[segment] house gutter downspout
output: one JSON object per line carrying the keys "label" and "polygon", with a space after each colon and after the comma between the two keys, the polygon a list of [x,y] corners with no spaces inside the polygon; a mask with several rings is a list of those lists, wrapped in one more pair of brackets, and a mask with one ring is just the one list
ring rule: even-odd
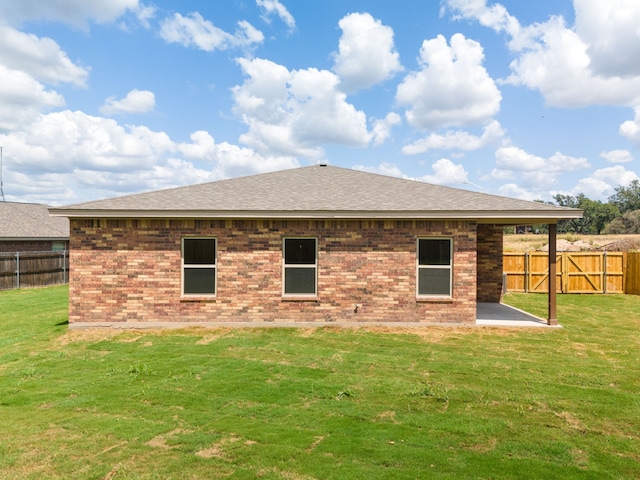
{"label": "house gutter downspout", "polygon": [[558,325],[556,310],[557,304],[556,284],[557,268],[557,224],[549,224],[549,254],[548,258],[549,268],[549,278],[548,282],[549,286],[548,291],[548,312],[547,325]]}

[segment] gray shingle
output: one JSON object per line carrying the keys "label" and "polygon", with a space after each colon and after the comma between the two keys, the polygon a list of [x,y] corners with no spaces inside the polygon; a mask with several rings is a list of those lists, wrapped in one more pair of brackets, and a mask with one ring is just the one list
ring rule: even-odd
{"label": "gray shingle", "polygon": [[414,218],[458,218],[487,217],[512,218],[517,216],[547,218],[573,218],[582,216],[580,211],[556,206],[451,188],[331,166],[314,165],[306,167],[195,185],[89,202],[52,209],[55,214],[84,217],[95,216],[148,216],[261,217],[288,218],[305,216],[309,217]]}
{"label": "gray shingle", "polygon": [[54,217],[49,215],[48,207],[46,205],[25,203],[7,202],[0,202],[0,239],[4,240],[9,239],[69,239],[69,222],[67,218]]}

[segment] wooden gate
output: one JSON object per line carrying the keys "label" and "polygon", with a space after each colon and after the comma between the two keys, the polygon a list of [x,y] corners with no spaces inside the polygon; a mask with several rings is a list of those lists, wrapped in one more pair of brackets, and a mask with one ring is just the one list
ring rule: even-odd
{"label": "wooden gate", "polygon": [[[559,252],[557,256],[557,275],[555,281],[557,293],[624,293],[624,278],[625,252]],[[516,292],[530,292],[547,293],[549,288],[548,257],[547,252],[530,252],[524,253],[506,252],[503,257],[503,267],[506,278],[506,290]]]}

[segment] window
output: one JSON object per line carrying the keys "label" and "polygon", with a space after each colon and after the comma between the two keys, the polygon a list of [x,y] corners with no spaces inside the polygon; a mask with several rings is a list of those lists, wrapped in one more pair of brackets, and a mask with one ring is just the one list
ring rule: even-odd
{"label": "window", "polygon": [[52,245],[51,247],[52,251],[62,251],[66,250],[66,242],[62,241],[52,241]]}
{"label": "window", "polygon": [[418,296],[431,296],[450,297],[452,293],[452,239],[446,238],[423,238],[418,240],[417,257],[417,292]]}
{"label": "window", "polygon": [[284,295],[316,295],[317,263],[317,240],[314,238],[289,238],[284,240]]}
{"label": "window", "polygon": [[213,238],[183,238],[182,252],[183,276],[183,295],[216,295],[216,240]]}

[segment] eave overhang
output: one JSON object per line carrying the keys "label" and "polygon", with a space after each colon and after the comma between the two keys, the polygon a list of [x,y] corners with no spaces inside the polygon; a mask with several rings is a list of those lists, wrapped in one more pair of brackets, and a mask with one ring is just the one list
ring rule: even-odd
{"label": "eave overhang", "polygon": [[351,211],[326,211],[310,210],[288,211],[247,211],[157,210],[118,210],[50,208],[51,215],[73,218],[95,219],[99,218],[122,219],[134,218],[143,219],[210,219],[214,220],[231,219],[259,219],[292,220],[312,219],[339,220],[458,220],[507,225],[556,223],[561,219],[582,218],[582,211],[574,209],[560,210],[556,209],[550,210],[478,211]]}

